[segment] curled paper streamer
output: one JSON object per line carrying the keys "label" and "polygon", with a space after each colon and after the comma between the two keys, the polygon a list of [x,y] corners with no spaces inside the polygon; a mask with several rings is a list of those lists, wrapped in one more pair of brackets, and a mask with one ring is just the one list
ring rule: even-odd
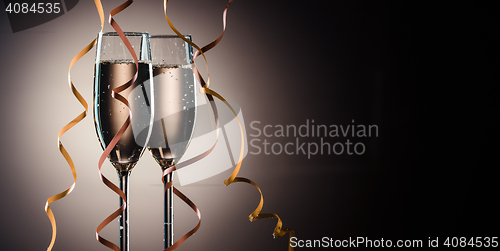
{"label": "curled paper streamer", "polygon": [[[69,154],[63,145],[60,139],[66,132],[85,118],[88,112],[88,105],[85,99],[83,98],[74,85],[71,78],[71,70],[74,64],[94,47],[97,41],[97,37],[77,54],[73,58],[70,64],[68,71],[68,82],[71,90],[74,95],[83,107],[84,107],[85,111],[80,114],[74,119],[60,130],[58,134],[58,148],[61,153],[70,167],[72,172],[74,181],[72,185],[67,189],[60,193],[51,197],[46,201],[45,210],[48,217],[51,223],[52,227],[52,238],[47,250],[50,251],[54,246],[57,234],[57,228],[56,224],[55,217],[49,205],[54,202],[63,198],[72,192],[76,184],[77,176],[75,166]],[[101,23],[101,32],[103,31],[104,21],[104,17],[102,5],[100,0],[95,0],[95,4],[99,14]]]}
{"label": "curled paper streamer", "polygon": [[[274,218],[278,221],[273,233],[274,238],[279,238],[288,233],[289,233],[290,238],[295,236],[295,232],[289,228],[282,228],[282,221],[277,214],[271,213],[261,213],[264,201],[262,192],[258,185],[249,179],[241,177],[236,177],[241,167],[244,154],[244,132],[241,123],[235,111],[227,101],[219,94],[213,90],[209,89],[210,79],[208,68],[208,63],[204,53],[217,45],[221,40],[224,34],[226,27],[226,19],[227,11],[233,0],[229,0],[223,12],[223,30],[221,35],[215,40],[202,48],[200,48],[195,44],[184,37],[174,26],[169,19],[167,13],[167,4],[168,0],[164,0],[164,13],[167,21],[170,27],[179,37],[198,50],[193,57],[195,58],[201,54],[204,58],[207,69],[207,76],[208,78],[206,84],[200,73],[195,68],[194,70],[196,75],[202,86],[200,92],[205,93],[210,101],[213,101],[213,95],[220,100],[232,111],[238,122],[241,134],[241,148],[238,162],[233,172],[228,179],[223,182],[227,186],[233,183],[242,182],[250,184],[257,188],[260,194],[261,198],[258,206],[249,216],[250,221],[253,221],[266,218]],[[212,148],[198,156],[185,162],[178,164],[193,163],[209,154],[213,148]],[[216,120],[216,124],[218,129],[218,117],[215,106],[215,102],[210,102],[214,111],[214,116]],[[294,251],[290,241],[289,240],[289,250]],[[217,130],[217,140],[219,135]]]}
{"label": "curled paper streamer", "polygon": [[[182,243],[196,232],[199,228],[201,224],[201,213],[194,203],[186,196],[175,187],[172,184],[172,180],[171,180],[167,183],[165,183],[164,190],[165,194],[172,186],[173,192],[173,193],[177,195],[180,199],[190,206],[196,213],[199,219],[198,223],[194,228],[184,235],[177,241],[171,246],[165,249],[164,251],[170,251],[174,250],[179,247]],[[176,170],[176,166],[174,165],[163,171],[162,182],[164,182],[166,176],[172,172]]]}
{"label": "curled paper streamer", "polygon": [[[120,251],[120,248],[115,244],[100,236],[99,234],[102,229],[124,212],[127,204],[126,197],[123,191],[105,177],[101,172],[102,165],[110,153],[116,145],[130,124],[130,114],[119,130],[115,135],[100,157],[98,164],[99,174],[101,179],[104,184],[120,196],[124,202],[122,206],[106,218],[96,229],[96,238],[99,242],[107,247],[116,251]],[[112,17],[119,13],[132,4],[133,0],[128,0],[111,11],[109,17],[109,23],[115,30],[122,40],[133,57],[136,68],[136,72],[132,78],[124,84],[112,90],[112,97],[122,102],[125,106],[129,108],[129,104],[126,98],[119,94],[120,93],[132,85],[136,80],[138,76],[138,59],[130,43],[122,30]]]}

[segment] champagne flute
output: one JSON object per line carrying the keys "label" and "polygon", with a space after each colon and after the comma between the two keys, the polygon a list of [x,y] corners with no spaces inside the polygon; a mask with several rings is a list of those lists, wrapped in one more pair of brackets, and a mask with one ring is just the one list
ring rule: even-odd
{"label": "champagne flute", "polygon": [[[130,115],[130,124],[107,157],[118,172],[120,188],[125,194],[127,204],[125,210],[119,218],[120,230],[120,251],[129,250],[129,208],[128,203],[129,175],[143,153],[151,134],[154,108],[154,103],[152,99],[153,85],[149,84],[152,74],[148,35],[147,33],[124,32],[126,37],[135,51],[138,62],[138,69],[137,69],[132,55],[120,37],[116,32],[102,33],[98,37],[94,81],[94,92],[93,99],[95,128],[103,151],[110,143]],[[128,106],[119,100],[112,96],[113,89],[123,86],[134,77],[137,70],[137,79],[129,87],[121,91],[115,90],[129,102]],[[124,205],[123,200],[120,196],[120,206]]]}
{"label": "champagne flute", "polygon": [[[163,171],[177,163],[186,151],[194,131],[196,108],[196,94],[197,90],[194,73],[192,46],[176,35],[159,35],[150,37],[153,74],[155,108],[153,128],[148,147],[152,155]],[[173,187],[164,192],[164,244],[165,248],[173,245]],[[165,176],[165,184],[173,180],[173,172]],[[191,41],[191,35],[184,36]]]}

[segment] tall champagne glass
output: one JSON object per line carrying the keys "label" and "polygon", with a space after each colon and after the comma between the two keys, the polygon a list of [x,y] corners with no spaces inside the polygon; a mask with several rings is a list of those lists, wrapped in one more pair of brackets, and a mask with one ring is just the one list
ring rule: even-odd
{"label": "tall champagne glass", "polygon": [[[152,155],[163,171],[178,162],[185,152],[192,137],[195,123],[196,105],[196,94],[197,90],[193,70],[192,47],[176,35],[150,36],[154,88],[154,103],[155,107],[153,129],[148,147]],[[173,198],[172,187],[165,192],[164,199],[164,243],[165,249],[173,244]],[[164,180],[165,184],[172,181],[173,173],[169,173]],[[187,39],[192,40],[188,34]]]}
{"label": "tall champagne glass", "polygon": [[[138,61],[138,68],[137,70],[133,57],[120,37],[115,31],[108,33],[100,33],[98,37],[94,81],[94,93],[93,97],[95,129],[102,148],[105,150],[130,115],[131,122],[120,139],[107,157],[111,163],[116,169],[119,177],[120,189],[125,193],[127,205],[119,220],[120,228],[120,249],[129,251],[129,208],[128,204],[129,176],[144,151],[150,136],[153,121],[154,103],[152,99],[153,85],[149,84],[152,74],[148,33],[125,32],[126,37],[135,51]],[[113,89],[122,86],[132,79],[138,69],[138,76],[135,82],[128,88],[118,93],[127,99],[129,106],[112,96]],[[120,206],[124,205],[123,200],[120,196]]]}

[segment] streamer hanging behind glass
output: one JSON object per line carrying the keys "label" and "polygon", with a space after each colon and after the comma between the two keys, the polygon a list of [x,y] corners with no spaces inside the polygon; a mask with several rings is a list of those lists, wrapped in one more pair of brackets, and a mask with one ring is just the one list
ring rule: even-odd
{"label": "streamer hanging behind glass", "polygon": [[[238,162],[232,174],[223,182],[227,186],[236,182],[244,182],[253,185],[259,191],[261,198],[259,204],[255,210],[249,215],[249,219],[252,221],[265,218],[276,218],[278,222],[274,230],[273,235],[275,238],[279,238],[287,233],[292,237],[296,235],[293,230],[288,228],[282,229],[282,222],[278,215],[273,213],[260,213],[264,203],[262,192],[256,183],[248,179],[240,177],[236,177],[241,167],[244,153],[244,145],[245,145],[243,128],[235,110],[231,106],[222,96],[213,90],[209,89],[210,80],[210,76],[208,72],[208,64],[207,59],[204,53],[217,45],[221,40],[226,28],[226,18],[227,10],[233,1],[234,0],[230,0],[224,10],[223,15],[223,32],[218,38],[203,48],[202,49],[192,42],[184,38],[184,40],[198,50],[195,56],[202,55],[206,63],[208,79],[206,83],[200,73],[196,72],[198,78],[202,85],[200,92],[205,93],[210,101],[213,101],[213,95],[223,102],[233,113],[239,124],[241,135],[241,148]],[[167,21],[170,27],[178,36],[182,36],[180,32],[176,29],[169,19],[167,13],[167,4],[168,0],[164,0],[164,13]],[[208,155],[208,154],[214,148],[212,147],[209,151],[205,152],[200,155],[180,164],[187,163],[192,163]],[[218,118],[215,106],[214,107],[215,102],[211,102],[214,113],[217,122]],[[293,250],[293,248],[289,240],[289,250]],[[219,134],[217,134],[218,139]]]}
{"label": "streamer hanging behind glass", "polygon": [[[86,110],[81,113],[74,119],[60,130],[58,134],[58,148],[70,167],[73,177],[74,182],[69,188],[62,192],[49,198],[46,202],[45,209],[47,215],[52,225],[52,238],[47,250],[50,251],[54,246],[57,234],[57,229],[55,217],[50,206],[50,204],[63,198],[72,192],[76,185],[77,177],[76,169],[72,159],[62,143],[61,138],[66,132],[85,118],[88,112],[88,105],[86,101],[73,84],[71,77],[71,70],[74,64],[93,48],[96,45],[97,37],[83,49],[79,53],[73,57],[68,70],[68,83],[73,94],[84,108]],[[100,0],[95,0],[95,4],[99,14],[101,25],[101,33],[104,25],[104,12]]]}

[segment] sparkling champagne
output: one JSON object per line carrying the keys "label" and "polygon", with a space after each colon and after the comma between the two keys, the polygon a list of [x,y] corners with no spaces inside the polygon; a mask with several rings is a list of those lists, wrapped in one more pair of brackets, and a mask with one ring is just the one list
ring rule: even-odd
{"label": "sparkling champagne", "polygon": [[192,70],[192,65],[153,65],[153,80],[155,92],[154,97],[155,103],[154,120],[153,127],[149,144],[149,150],[157,162],[162,168],[166,168],[178,162],[186,150],[192,136],[195,124],[196,104],[196,88],[195,77]]}
{"label": "sparkling champagne", "polygon": [[147,142],[149,125],[148,122],[151,115],[150,92],[149,84],[151,65],[139,61],[138,78],[130,87],[119,93],[129,101],[129,107],[120,101],[112,97],[112,90],[128,82],[134,75],[136,71],[136,67],[134,61],[104,61],[96,64],[94,95],[94,119],[96,131],[100,142],[103,149],[105,149],[124,123],[132,110],[131,124],[120,139],[108,157],[113,166],[121,171],[127,171],[131,169],[139,159]]}

